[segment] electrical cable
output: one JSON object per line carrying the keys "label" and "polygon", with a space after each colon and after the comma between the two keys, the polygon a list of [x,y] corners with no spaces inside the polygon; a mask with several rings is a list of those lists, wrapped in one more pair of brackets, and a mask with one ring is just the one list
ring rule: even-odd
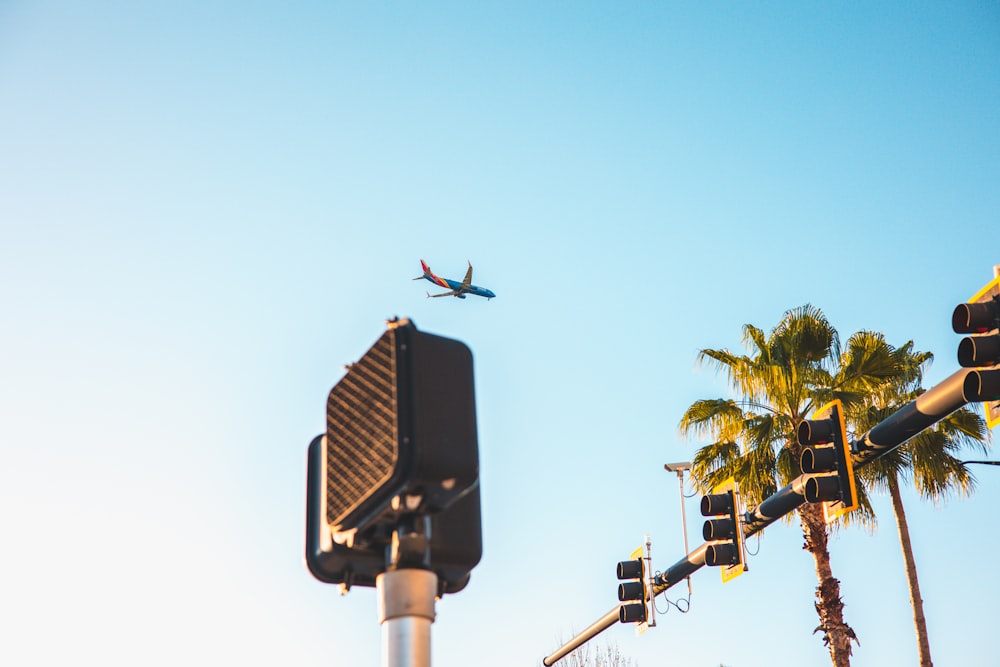
{"label": "electrical cable", "polygon": [[750,552],[749,548],[748,543],[745,543],[746,552],[750,556],[757,556],[760,551],[761,538],[761,534],[759,531],[755,536],[757,539],[757,550],[754,552]]}
{"label": "electrical cable", "polygon": [[[668,603],[667,609],[662,612],[656,602],[656,597],[653,598],[652,602],[657,613],[665,615],[669,610],[671,606],[675,607],[680,613],[688,613],[690,606],[690,593],[687,598],[679,598],[676,602],[670,600],[664,596],[664,600]],[[657,571],[654,576],[657,580],[661,577],[661,572]]]}

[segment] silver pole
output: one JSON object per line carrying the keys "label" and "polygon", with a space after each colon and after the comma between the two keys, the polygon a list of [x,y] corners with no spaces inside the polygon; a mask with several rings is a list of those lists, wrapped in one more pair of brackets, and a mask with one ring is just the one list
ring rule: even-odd
{"label": "silver pole", "polygon": [[549,667],[562,658],[600,633],[619,622],[619,604],[608,612],[578,635],[573,638],[562,647],[549,656],[545,657],[542,662],[544,666]]}
{"label": "silver pole", "polygon": [[431,571],[413,568],[388,571],[376,576],[379,621],[382,627],[382,667],[431,667],[431,626],[435,618],[435,600],[438,584],[437,575]]}
{"label": "silver pole", "polygon": [[[684,486],[683,475],[685,470],[691,470],[691,462],[667,463],[663,466],[666,470],[676,472],[678,479],[680,504],[682,520],[682,528],[684,544],[684,552],[689,553],[688,533],[686,521]],[[687,577],[688,595],[689,601],[692,595],[692,586],[690,577]]]}
{"label": "silver pole", "polygon": [[679,494],[682,513],[682,527],[684,542],[685,553],[689,552],[688,534],[686,520],[686,514],[684,506],[684,492],[683,471],[678,471],[677,474],[679,486]]}
{"label": "silver pole", "polygon": [[[684,504],[683,470],[679,470],[677,473],[679,484],[680,499],[682,514],[682,527],[684,535],[684,543],[685,553],[689,553],[688,534],[686,520],[686,514]],[[686,578],[687,580],[688,593],[689,601],[692,594],[692,585],[690,575]]]}

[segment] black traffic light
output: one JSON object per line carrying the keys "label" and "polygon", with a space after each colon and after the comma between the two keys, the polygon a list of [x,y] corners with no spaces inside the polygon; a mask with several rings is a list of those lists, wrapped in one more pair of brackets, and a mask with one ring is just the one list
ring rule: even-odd
{"label": "black traffic light", "polygon": [[619,605],[619,620],[623,623],[633,622],[638,623],[647,621],[648,588],[645,573],[645,562],[640,553],[639,557],[632,560],[622,561],[617,564],[617,577],[621,582],[618,587],[618,601],[630,603]]}
{"label": "black traffic light", "polygon": [[804,485],[804,495],[807,502],[826,502],[834,505],[826,507],[834,513],[828,515],[828,519],[857,508],[857,493],[853,467],[853,462],[847,437],[842,404],[838,399],[816,411],[815,419],[802,421],[797,430],[797,440],[801,449],[799,462],[802,472],[808,476]]}
{"label": "black traffic light", "polygon": [[478,481],[478,450],[471,350],[461,342],[418,331],[412,321],[402,320],[390,323],[389,328],[360,360],[350,366],[345,376],[330,391],[327,408],[326,456],[327,494],[327,520],[337,540],[348,544],[365,539],[365,533],[380,524],[393,524],[402,514],[427,514],[442,510],[467,492]]}
{"label": "black traffic light", "polygon": [[739,513],[735,484],[730,481],[714,489],[715,493],[703,496],[700,503],[701,515],[708,517],[715,517],[705,521],[703,525],[703,536],[708,544],[705,554],[705,563],[709,566],[739,567],[744,565],[742,518]]}
{"label": "black traffic light", "polygon": [[330,390],[327,406],[327,431],[309,446],[306,558],[311,573],[323,582],[373,587],[376,576],[391,566],[426,567],[438,573],[441,593],[454,592],[464,587],[482,554],[481,518],[478,482],[478,449],[471,350],[459,341],[421,332],[409,320],[395,320],[359,361],[350,365],[344,377]]}
{"label": "black traffic light", "polygon": [[[960,366],[968,368],[987,369],[1000,365],[1000,296],[989,290],[973,298],[973,302],[960,304],[953,310],[952,327],[955,332],[971,334],[960,341],[958,349],[958,359]],[[992,401],[1000,400],[1000,370],[979,370],[969,374],[964,381],[964,393],[969,402]]]}

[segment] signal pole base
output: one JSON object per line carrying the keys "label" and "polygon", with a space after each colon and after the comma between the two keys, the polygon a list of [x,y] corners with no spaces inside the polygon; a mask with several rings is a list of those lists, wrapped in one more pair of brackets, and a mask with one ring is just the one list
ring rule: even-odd
{"label": "signal pole base", "polygon": [[384,572],[376,578],[379,621],[382,627],[382,667],[431,667],[430,641],[431,637],[431,626],[435,618],[435,600],[438,587],[438,578],[434,572],[415,568],[408,568]]}

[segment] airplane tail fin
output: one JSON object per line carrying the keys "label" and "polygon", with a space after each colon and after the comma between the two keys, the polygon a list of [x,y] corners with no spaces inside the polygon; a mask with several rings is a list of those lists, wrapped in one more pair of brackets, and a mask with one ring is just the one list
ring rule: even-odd
{"label": "airplane tail fin", "polygon": [[422,258],[420,261],[423,270],[423,274],[413,279],[414,280],[419,280],[427,278],[430,273],[430,268]]}

